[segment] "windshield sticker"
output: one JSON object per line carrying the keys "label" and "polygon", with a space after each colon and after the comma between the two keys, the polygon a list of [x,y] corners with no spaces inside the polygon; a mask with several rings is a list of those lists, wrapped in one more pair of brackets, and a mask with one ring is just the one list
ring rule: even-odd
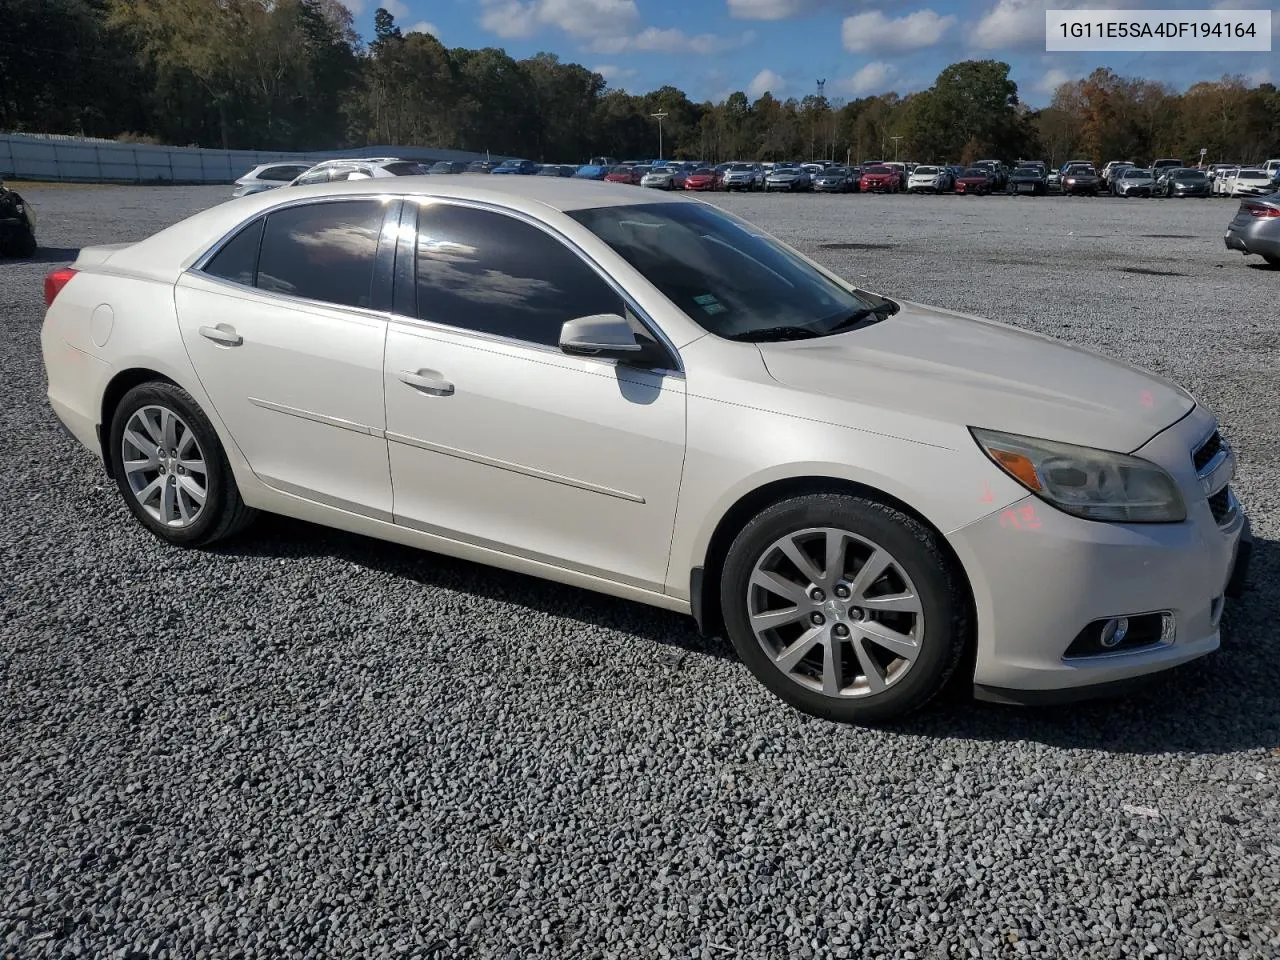
{"label": "windshield sticker", "polygon": [[710,294],[707,294],[694,297],[694,302],[701,306],[706,314],[713,315],[726,312],[727,308],[721,304],[715,296]]}

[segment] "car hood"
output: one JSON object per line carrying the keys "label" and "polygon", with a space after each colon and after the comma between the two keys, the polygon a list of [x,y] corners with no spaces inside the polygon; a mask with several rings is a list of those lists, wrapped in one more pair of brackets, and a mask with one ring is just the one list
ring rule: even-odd
{"label": "car hood", "polygon": [[1133,366],[1020,328],[962,314],[902,301],[899,313],[869,327],[821,339],[758,343],[767,370],[774,379],[796,389],[965,426],[975,426],[1123,452],[1133,451],[1195,407],[1193,398],[1175,384]]}

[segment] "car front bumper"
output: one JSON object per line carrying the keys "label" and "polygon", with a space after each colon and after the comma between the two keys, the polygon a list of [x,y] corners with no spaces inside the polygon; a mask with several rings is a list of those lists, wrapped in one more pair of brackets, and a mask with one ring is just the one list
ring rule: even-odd
{"label": "car front bumper", "polygon": [[[1048,702],[1082,698],[1207,655],[1219,647],[1219,621],[1229,593],[1237,593],[1248,566],[1251,540],[1242,506],[1220,525],[1200,489],[1190,462],[1188,437],[1207,420],[1194,414],[1151,441],[1137,454],[1170,467],[1174,456],[1187,462],[1177,479],[1187,501],[1188,520],[1175,524],[1114,524],[1077,519],[1031,496],[947,536],[970,577],[977,617],[978,636],[974,683],[978,697],[1008,702]],[[1172,615],[1172,635],[1140,647],[1071,658],[1065,653],[1085,628],[1105,619],[1158,613]]]}

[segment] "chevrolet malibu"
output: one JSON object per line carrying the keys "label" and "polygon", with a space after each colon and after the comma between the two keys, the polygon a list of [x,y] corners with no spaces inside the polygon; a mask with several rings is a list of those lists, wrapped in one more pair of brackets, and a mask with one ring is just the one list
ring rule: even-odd
{"label": "chevrolet malibu", "polygon": [[740,219],[700,200],[557,178],[427,178],[367,180],[264,193],[216,206],[138,243],[91,247],[46,278],[42,344],[51,407],[70,433],[99,459],[138,523],[172,546],[203,547],[242,531],[259,511],[274,512],[692,614],[704,631],[724,632],[759,681],[792,706],[835,721],[876,722],[921,707],[963,662],[980,697],[1021,703],[1070,698],[1193,660],[1217,649],[1223,604],[1243,579],[1250,544],[1244,512],[1229,487],[1235,460],[1212,414],[1170,381],[1015,327],[864,291]]}

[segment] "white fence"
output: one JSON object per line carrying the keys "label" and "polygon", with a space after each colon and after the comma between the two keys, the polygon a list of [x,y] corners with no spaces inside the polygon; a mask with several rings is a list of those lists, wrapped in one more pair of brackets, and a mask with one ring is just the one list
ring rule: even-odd
{"label": "white fence", "polygon": [[107,183],[230,183],[260,163],[285,160],[317,162],[343,156],[393,156],[419,161],[484,159],[486,155],[453,150],[417,147],[403,148],[381,146],[350,150],[295,153],[265,151],[238,151],[119,143],[110,141],[53,138],[0,132],[0,177],[44,181]]}

